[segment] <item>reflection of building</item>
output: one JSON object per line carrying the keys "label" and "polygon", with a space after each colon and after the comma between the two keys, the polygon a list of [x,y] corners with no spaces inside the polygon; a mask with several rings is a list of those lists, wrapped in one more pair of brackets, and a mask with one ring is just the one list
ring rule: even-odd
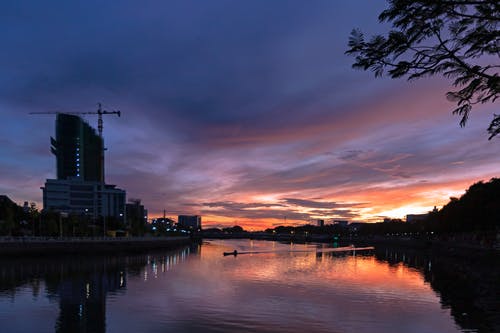
{"label": "reflection of building", "polygon": [[197,215],[179,215],[178,218],[178,226],[183,228],[187,228],[195,230],[201,229],[201,216]]}
{"label": "reflection of building", "polygon": [[122,270],[110,267],[105,262],[103,268],[98,268],[90,272],[84,272],[78,271],[80,277],[76,278],[71,275],[65,276],[60,280],[56,286],[59,297],[59,303],[60,311],[56,326],[56,332],[106,332],[106,295],[121,289],[126,289],[126,276]]}
{"label": "reflection of building", "polygon": [[73,213],[91,216],[95,218],[100,217],[114,217],[123,221],[125,213],[126,192],[113,185],[104,184],[104,155],[103,139],[96,134],[95,130],[78,116],[63,114],[58,114],[56,120],[56,139],[51,138],[51,151],[56,156],[57,168],[57,179],[47,179],[44,188],[42,186],[44,209],[68,213]]}
{"label": "reflection of building", "polygon": [[[72,257],[15,258],[5,257],[0,258],[0,302],[8,302],[12,306],[24,304],[23,297],[15,297],[20,291],[23,296],[31,287],[34,300],[40,297],[49,299],[50,304],[59,304],[59,314],[52,311],[44,311],[42,315],[37,316],[25,323],[20,320],[2,322],[2,332],[11,332],[26,331],[31,332],[48,331],[40,327],[39,322],[54,323],[54,332],[89,333],[103,333],[109,331],[109,318],[107,298],[110,294],[117,301],[126,291],[130,280],[145,279],[149,276],[164,274],[180,263],[186,260],[191,253],[198,253],[201,245],[193,244],[190,248],[186,247],[162,256],[149,255],[117,256],[97,256],[81,257],[76,260]],[[38,306],[39,302],[30,302],[22,315],[30,316],[32,310]]]}

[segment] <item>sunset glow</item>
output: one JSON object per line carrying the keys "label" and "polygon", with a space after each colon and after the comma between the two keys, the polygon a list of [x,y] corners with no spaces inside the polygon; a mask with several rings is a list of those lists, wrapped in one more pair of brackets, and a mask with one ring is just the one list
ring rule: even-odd
{"label": "sunset glow", "polygon": [[[459,118],[451,114],[454,105],[445,98],[451,82],[437,77],[412,82],[375,78],[372,73],[352,70],[353,59],[345,54],[349,32],[356,27],[374,34],[388,29],[375,16],[388,5],[384,0],[372,1],[323,1],[312,5],[302,1],[272,2],[252,2],[198,2],[161,3],[137,11],[132,2],[123,3],[118,11],[115,4],[86,1],[76,10],[68,5],[55,9],[41,4],[0,6],[10,19],[1,20],[5,53],[1,54],[0,135],[0,194],[6,194],[19,204],[29,200],[42,207],[42,186],[46,178],[54,178],[56,169],[49,147],[54,130],[54,116],[32,116],[27,113],[45,111],[78,112],[93,111],[98,101],[107,108],[121,110],[122,117],[104,118],[104,134],[106,149],[106,181],[126,190],[128,198],[140,198],[152,218],[164,215],[201,214],[203,228],[239,225],[247,229],[258,230],[285,224],[296,225],[315,223],[315,219],[378,222],[386,217],[403,218],[408,214],[424,213],[446,204],[451,196],[460,196],[470,184],[499,176],[498,139],[487,141],[486,127],[497,108],[495,104],[477,105],[465,129],[459,127]],[[97,127],[97,118],[91,115],[85,118],[91,126]]]}

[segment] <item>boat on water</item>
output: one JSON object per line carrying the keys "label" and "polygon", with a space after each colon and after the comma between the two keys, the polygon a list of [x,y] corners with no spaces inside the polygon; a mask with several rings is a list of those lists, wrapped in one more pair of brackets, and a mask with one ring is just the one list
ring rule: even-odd
{"label": "boat on water", "polygon": [[238,253],[237,250],[235,250],[231,252],[223,252],[224,257],[225,256],[232,255],[237,256]]}

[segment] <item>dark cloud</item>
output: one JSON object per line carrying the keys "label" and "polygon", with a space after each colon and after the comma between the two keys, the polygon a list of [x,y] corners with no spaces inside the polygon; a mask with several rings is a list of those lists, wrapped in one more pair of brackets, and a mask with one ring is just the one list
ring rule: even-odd
{"label": "dark cloud", "polygon": [[210,202],[206,203],[203,203],[203,206],[209,207],[213,208],[214,207],[222,208],[232,210],[242,211],[242,210],[259,208],[278,207],[284,207],[284,206],[280,204],[260,203],[247,203],[227,202]]}
{"label": "dark cloud", "polygon": [[[359,218],[360,214],[356,211],[356,207],[362,204],[347,204],[325,203],[310,200],[296,199],[284,199],[277,203],[259,203],[253,202],[249,203],[235,202],[211,202],[203,203],[202,206],[207,207],[202,212],[208,215],[216,215],[236,218],[257,219],[286,219],[292,221],[297,220],[303,223],[307,223],[316,218],[337,218],[348,219]],[[312,208],[320,208],[322,209],[310,210],[306,213],[302,212],[304,208]],[[341,209],[332,209],[333,207]]]}
{"label": "dark cloud", "polygon": [[288,198],[281,199],[288,204],[302,207],[313,208],[317,208],[330,209],[346,207],[356,207],[366,205],[361,203],[343,203],[331,202],[319,201],[299,199]]}
{"label": "dark cloud", "polygon": [[[127,190],[129,196],[142,198],[151,214],[201,213],[214,216],[261,219],[293,219],[304,221],[316,215],[356,219],[371,205],[376,206],[373,215],[389,204],[377,198],[390,191],[399,199],[417,195],[393,191],[399,189],[424,191],[438,184],[450,186],[460,180],[489,176],[497,171],[498,159],[495,146],[479,135],[485,130],[473,122],[461,131],[446,113],[450,106],[443,97],[448,84],[436,79],[408,85],[403,81],[373,80],[370,73],[354,72],[350,67],[352,59],[344,55],[348,35],[353,26],[376,32],[386,28],[377,22],[375,14],[385,7],[385,1],[364,3],[362,12],[358,2],[317,1],[313,4],[302,1],[208,1],[198,0],[123,2],[89,0],[78,4],[66,1],[4,1],[0,3],[0,35],[4,52],[0,52],[0,110],[3,116],[0,129],[0,189],[22,200],[28,198],[41,201],[40,183],[56,174],[53,156],[49,152],[49,137],[54,134],[54,116],[27,116],[32,111],[95,111],[97,101],[109,109],[121,109],[123,116],[104,118],[107,180]],[[87,120],[95,127],[97,117],[89,116]]]}

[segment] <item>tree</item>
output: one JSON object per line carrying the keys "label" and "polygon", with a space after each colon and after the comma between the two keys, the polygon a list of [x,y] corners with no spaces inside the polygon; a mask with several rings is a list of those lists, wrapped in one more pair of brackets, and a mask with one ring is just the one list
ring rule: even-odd
{"label": "tree", "polygon": [[232,227],[223,228],[222,230],[223,232],[234,233],[241,233],[246,231],[240,226],[236,225]]}
{"label": "tree", "polygon": [[[500,17],[500,3],[496,0],[479,0],[475,1],[459,0],[389,0],[390,6],[379,15],[379,22],[391,22],[394,28],[386,35],[376,35],[367,41],[362,32],[356,29],[352,31],[348,44],[350,48],[345,54],[356,56],[353,68],[374,71],[376,78],[387,73],[392,78],[406,77],[410,80],[439,74],[453,80],[452,84],[458,90],[447,92],[447,98],[458,106],[452,111],[461,117],[460,126],[465,126],[474,105],[495,102],[500,93],[499,61],[500,53],[500,32],[498,28]],[[489,140],[500,133],[500,114],[495,114],[488,128]]]}

